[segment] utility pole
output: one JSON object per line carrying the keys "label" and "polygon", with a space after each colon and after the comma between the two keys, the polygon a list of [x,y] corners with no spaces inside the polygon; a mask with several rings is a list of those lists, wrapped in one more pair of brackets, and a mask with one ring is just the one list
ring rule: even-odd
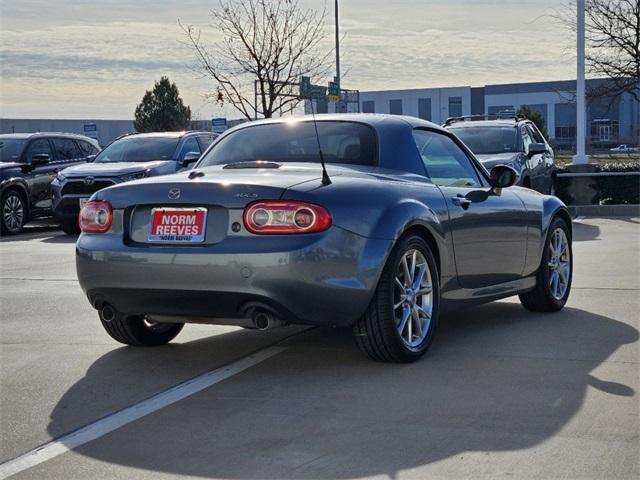
{"label": "utility pole", "polygon": [[340,64],[339,41],[339,29],[338,0],[335,0],[335,40],[336,62],[336,82],[340,88]]}
{"label": "utility pole", "polygon": [[585,145],[586,134],[585,129],[586,124],[585,117],[586,110],[585,103],[585,0],[577,0],[577,78],[576,101],[576,154],[573,159],[573,164],[584,164],[588,163],[588,157],[586,156]]}

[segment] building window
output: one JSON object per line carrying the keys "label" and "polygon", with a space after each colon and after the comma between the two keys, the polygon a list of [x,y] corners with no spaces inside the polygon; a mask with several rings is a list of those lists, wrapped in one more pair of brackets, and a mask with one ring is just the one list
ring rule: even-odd
{"label": "building window", "polygon": [[365,113],[375,113],[375,101],[371,100],[367,100],[369,101],[363,101],[362,104],[362,112]]}
{"label": "building window", "polygon": [[389,103],[389,113],[391,114],[398,115],[402,115],[403,111],[402,110],[402,100],[400,99],[396,99],[394,100],[390,100]]}
{"label": "building window", "polygon": [[591,122],[591,133],[590,137],[592,143],[605,143],[618,141],[619,137],[619,122],[615,120],[605,119],[596,119]]}
{"label": "building window", "polygon": [[575,140],[576,136],[576,126],[557,126],[555,129],[555,140]]}
{"label": "building window", "polygon": [[431,98],[418,98],[418,117],[425,120],[430,121],[432,120],[431,113]]}
{"label": "building window", "polygon": [[448,102],[449,113],[449,117],[458,117],[462,116],[462,97],[449,97]]}
{"label": "building window", "polygon": [[489,106],[487,110],[488,115],[489,114],[498,114],[511,115],[515,115],[515,109],[513,105],[503,105],[501,106]]}

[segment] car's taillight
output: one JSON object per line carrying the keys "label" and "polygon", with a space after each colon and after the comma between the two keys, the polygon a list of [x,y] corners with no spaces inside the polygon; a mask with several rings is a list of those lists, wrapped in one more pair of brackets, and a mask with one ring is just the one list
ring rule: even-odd
{"label": "car's taillight", "polygon": [[246,229],[255,234],[293,234],[319,232],[328,229],[331,225],[332,219],[328,210],[318,205],[310,203],[297,201],[268,200],[251,203],[245,209],[243,218]]}
{"label": "car's taillight", "polygon": [[79,215],[79,225],[82,232],[89,233],[104,233],[108,231],[112,225],[113,213],[111,204],[107,201],[88,201],[81,209]]}

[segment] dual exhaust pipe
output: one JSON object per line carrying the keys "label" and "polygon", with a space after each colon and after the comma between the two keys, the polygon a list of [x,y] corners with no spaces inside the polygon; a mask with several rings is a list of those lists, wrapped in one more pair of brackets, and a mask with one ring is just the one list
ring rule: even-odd
{"label": "dual exhaust pipe", "polygon": [[285,321],[267,310],[255,309],[252,315],[252,321],[255,328],[259,330],[267,330],[280,327],[287,325]]}
{"label": "dual exhaust pipe", "polygon": [[[286,326],[288,323],[281,318],[265,308],[256,307],[250,310],[250,318],[244,321],[240,320],[235,323],[239,326],[258,329],[263,331]],[[105,303],[99,309],[101,319],[105,322],[110,322],[114,320],[118,313],[112,305]],[[213,319],[198,319],[197,323],[227,324],[223,322]],[[165,321],[176,321],[176,317],[167,317]],[[154,319],[159,320],[161,317],[154,316]]]}

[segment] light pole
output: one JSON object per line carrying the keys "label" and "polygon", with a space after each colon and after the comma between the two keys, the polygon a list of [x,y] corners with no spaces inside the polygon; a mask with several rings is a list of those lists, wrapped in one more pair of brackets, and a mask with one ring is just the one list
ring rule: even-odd
{"label": "light pole", "polygon": [[577,77],[576,100],[576,154],[573,159],[573,164],[584,164],[588,163],[588,158],[585,153],[585,141],[586,135],[585,128],[586,124],[585,117],[585,23],[585,0],[577,0]]}
{"label": "light pole", "polygon": [[339,42],[339,25],[338,4],[338,0],[335,0],[335,39],[336,61],[336,82],[340,88],[340,65]]}

